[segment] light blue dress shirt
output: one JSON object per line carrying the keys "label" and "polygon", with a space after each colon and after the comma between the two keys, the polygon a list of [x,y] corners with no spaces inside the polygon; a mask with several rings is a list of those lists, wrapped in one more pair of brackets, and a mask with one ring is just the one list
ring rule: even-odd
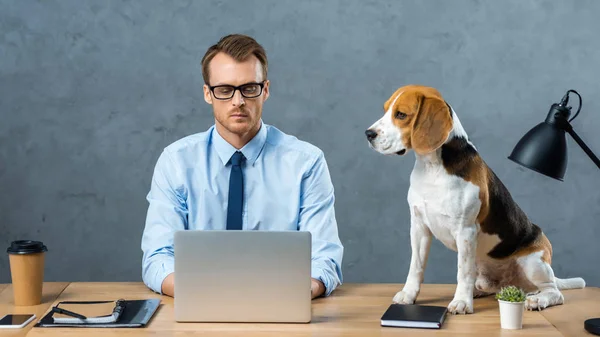
{"label": "light blue dress shirt", "polygon": [[[246,159],[242,167],[244,183],[243,230],[289,230],[310,231],[312,236],[311,277],[322,281],[326,288],[325,295],[329,296],[334,289],[342,284],[342,266],[343,248],[339,238],[334,208],[334,190],[323,152],[315,146],[289,135],[261,121],[261,127],[257,135],[240,150]],[[213,125],[209,130],[183,138],[166,147],[158,159],[147,198],[149,205],[141,246],[143,252],[142,273],[144,283],[155,292],[162,293],[161,286],[165,277],[174,271],[174,253],[173,242],[174,232],[178,230],[226,230],[229,178],[231,167],[230,159],[236,149],[222,138]]]}

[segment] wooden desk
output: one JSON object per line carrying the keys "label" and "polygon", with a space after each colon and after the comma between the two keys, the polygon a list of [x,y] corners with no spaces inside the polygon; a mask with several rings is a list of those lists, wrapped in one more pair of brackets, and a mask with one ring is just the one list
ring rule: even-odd
{"label": "wooden desk", "polygon": [[42,299],[42,304],[35,306],[15,306],[14,303],[13,290],[12,285],[8,285],[4,284],[0,285],[0,318],[6,314],[36,314],[36,320],[21,329],[0,329],[0,337],[15,336],[26,336],[29,331],[37,321],[46,313],[50,306],[69,284],[68,282],[61,283],[49,282],[43,284]]}
{"label": "wooden desk", "polygon": [[[96,300],[122,298],[132,299],[151,298],[161,298],[161,305],[148,327],[137,329],[102,329],[32,328],[26,336],[80,336],[84,331],[91,336],[109,336],[116,335],[137,336],[340,336],[428,336],[432,335],[457,336],[590,336],[583,328],[583,320],[592,317],[600,317],[600,289],[596,288],[563,291],[566,303],[561,306],[553,307],[540,312],[525,311],[523,330],[512,331],[500,329],[498,306],[492,296],[475,300],[475,313],[471,315],[448,316],[441,330],[409,329],[385,327],[380,327],[380,317],[391,302],[392,297],[401,286],[400,284],[345,284],[333,293],[331,297],[313,300],[313,321],[309,324],[257,324],[175,323],[174,317],[173,299],[156,294],[147,289],[142,283],[71,283],[55,301],[68,300]],[[447,305],[452,297],[456,285],[424,285],[419,300],[420,304]],[[7,297],[1,295],[2,305],[6,303]],[[4,333],[0,332],[0,337],[4,337]]]}

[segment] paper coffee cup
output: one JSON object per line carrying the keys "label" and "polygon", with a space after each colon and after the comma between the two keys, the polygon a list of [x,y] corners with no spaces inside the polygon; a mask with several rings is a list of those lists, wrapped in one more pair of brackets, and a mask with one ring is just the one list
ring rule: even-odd
{"label": "paper coffee cup", "polygon": [[42,242],[26,240],[13,241],[7,251],[9,257],[11,276],[14,295],[14,301],[16,306],[29,306],[41,304],[43,280],[44,276],[44,258],[47,248]]}

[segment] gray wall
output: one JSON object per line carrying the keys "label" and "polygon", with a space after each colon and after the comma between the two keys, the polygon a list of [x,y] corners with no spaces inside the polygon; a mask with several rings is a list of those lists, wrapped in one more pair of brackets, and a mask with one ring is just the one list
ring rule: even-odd
{"label": "gray wall", "polygon": [[[406,197],[414,156],[386,157],[369,150],[363,131],[382,114],[382,103],[399,86],[415,82],[437,87],[456,110],[464,126],[485,159],[533,221],[540,225],[553,243],[555,272],[559,277],[583,276],[590,285],[600,286],[598,266],[600,223],[600,172],[573,141],[568,138],[570,154],[566,181],[561,183],[523,169],[506,159],[519,137],[544,118],[550,106],[572,87],[584,96],[583,110],[573,125],[590,147],[600,154],[600,109],[600,75],[599,1],[194,1],[12,1],[0,1],[0,248],[22,238],[43,240],[48,246],[46,279],[53,281],[141,281],[140,241],[147,207],[146,197],[154,164],[163,147],[184,136],[207,129],[213,122],[210,107],[202,100],[200,60],[207,47],[224,34],[239,32],[253,35],[268,51],[273,94],[264,109],[265,121],[320,147],[326,154],[337,195],[336,205],[341,238],[346,248],[343,269],[346,282],[405,282],[410,257],[409,218]],[[456,255],[434,240],[425,282],[456,282]],[[10,282],[7,254],[0,253],[0,282]]]}

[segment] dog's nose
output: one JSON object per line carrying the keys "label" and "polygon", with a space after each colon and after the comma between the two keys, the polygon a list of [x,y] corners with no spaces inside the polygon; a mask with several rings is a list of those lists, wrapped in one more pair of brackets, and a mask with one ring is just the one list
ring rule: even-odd
{"label": "dog's nose", "polygon": [[370,129],[367,129],[365,132],[367,139],[370,141],[376,138],[377,137],[377,133],[374,131]]}

